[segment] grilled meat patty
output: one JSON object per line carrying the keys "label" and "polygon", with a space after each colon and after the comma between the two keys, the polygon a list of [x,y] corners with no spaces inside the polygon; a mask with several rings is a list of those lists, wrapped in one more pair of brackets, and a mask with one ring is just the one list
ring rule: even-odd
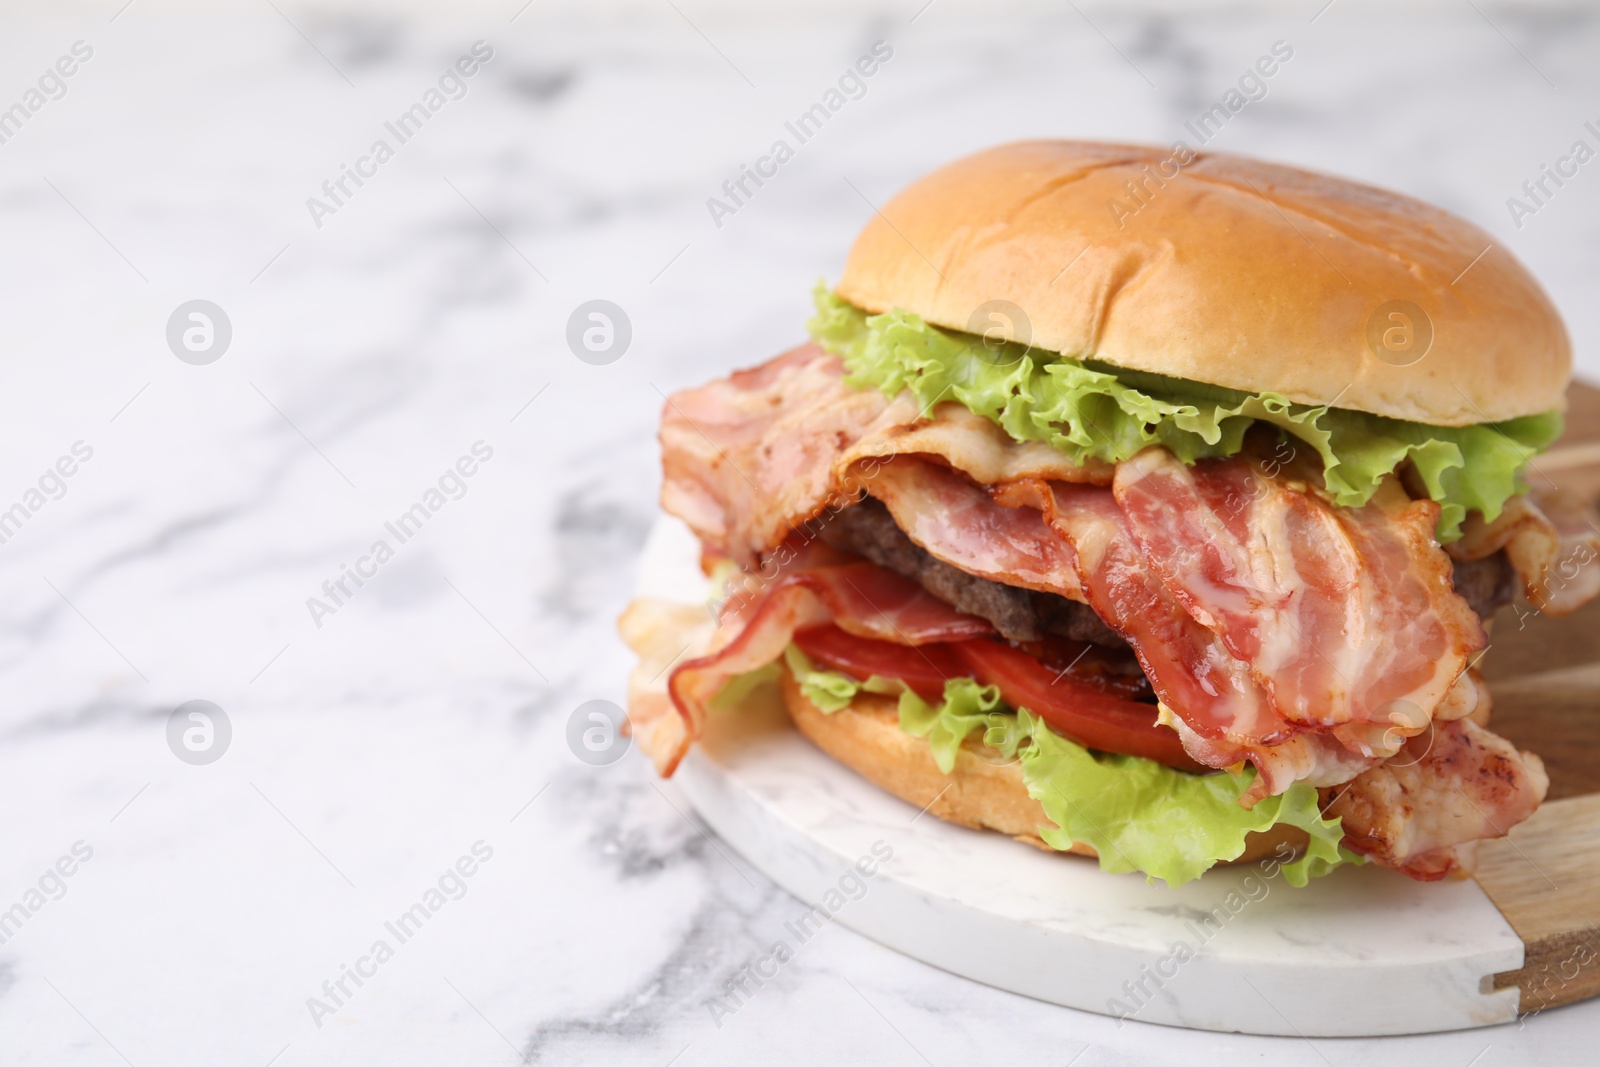
{"label": "grilled meat patty", "polygon": [[1481,620],[1487,621],[1501,608],[1511,603],[1520,584],[1517,575],[1503,550],[1478,560],[1453,560],[1453,584],[1456,592],[1463,597]]}

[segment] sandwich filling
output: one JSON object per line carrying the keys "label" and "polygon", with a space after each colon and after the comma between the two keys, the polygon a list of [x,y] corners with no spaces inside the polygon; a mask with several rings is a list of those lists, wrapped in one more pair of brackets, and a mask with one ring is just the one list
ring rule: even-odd
{"label": "sandwich filling", "polygon": [[1243,852],[1245,836],[1287,822],[1312,842],[1289,876],[1298,883],[1357,855],[1425,880],[1470,870],[1472,841],[1501,835],[1536,809],[1548,785],[1540,762],[1487,730],[1488,694],[1473,669],[1487,642],[1481,623],[1520,585],[1531,602],[1553,613],[1573,609],[1600,591],[1585,567],[1579,581],[1555,581],[1562,562],[1600,542],[1573,502],[1526,491],[1520,467],[1560,431],[1555,414],[1461,428],[1429,427],[1141,375],[1139,381],[1057,357],[991,351],[980,338],[933,329],[903,312],[871,317],[823,293],[813,343],[668,401],[663,415],[664,507],[692,527],[722,588],[713,618],[642,600],[629,607],[621,628],[642,659],[629,687],[634,736],[664,775],[675,768],[729,682],[784,662],[819,709],[842,710],[859,689],[899,693],[902,729],[928,739],[947,774],[961,745],[1020,761],[1029,790],[1054,824],[1040,834],[1051,845],[1093,844],[1103,866],[1181,882]]}

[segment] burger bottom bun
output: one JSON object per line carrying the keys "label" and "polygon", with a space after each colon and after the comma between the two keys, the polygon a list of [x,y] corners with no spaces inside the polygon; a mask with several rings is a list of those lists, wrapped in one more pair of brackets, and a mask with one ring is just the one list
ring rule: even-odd
{"label": "burger bottom bun", "polygon": [[[1018,761],[1008,761],[973,738],[958,752],[955,766],[948,777],[938,769],[927,741],[900,730],[896,698],[861,692],[848,707],[826,714],[808,700],[785,666],[779,680],[785,706],[799,731],[827,754],[893,795],[948,822],[972,829],[994,830],[1043,850],[1058,853],[1039,836],[1039,828],[1053,825],[1040,804],[1028,794]],[[1309,843],[1304,832],[1295,827],[1277,826],[1267,832],[1249,834],[1243,854],[1231,863],[1247,863],[1273,855],[1284,842],[1298,851]],[[1094,858],[1097,854],[1092,846],[1075,842],[1069,852]]]}

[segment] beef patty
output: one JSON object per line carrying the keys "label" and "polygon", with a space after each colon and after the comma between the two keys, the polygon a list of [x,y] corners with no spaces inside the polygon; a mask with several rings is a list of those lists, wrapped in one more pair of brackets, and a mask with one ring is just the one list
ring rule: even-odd
{"label": "beef patty", "polygon": [[1518,578],[1504,551],[1499,551],[1482,559],[1469,561],[1453,560],[1453,584],[1456,592],[1464,598],[1481,620],[1487,621],[1501,608],[1511,603],[1518,587]]}
{"label": "beef patty", "polygon": [[[855,553],[920,583],[927,591],[961,611],[986,619],[1006,638],[1015,642],[1037,642],[1050,634],[1115,648],[1125,648],[1127,643],[1088,606],[1057,594],[1033,591],[974,576],[935,558],[915,543],[899,528],[883,503],[868,497],[836,514],[831,521],[823,522],[819,536],[828,544]],[[1511,601],[1515,590],[1515,574],[1502,551],[1482,560],[1454,561],[1453,581],[1456,592],[1464,598],[1479,617],[1485,620]]]}

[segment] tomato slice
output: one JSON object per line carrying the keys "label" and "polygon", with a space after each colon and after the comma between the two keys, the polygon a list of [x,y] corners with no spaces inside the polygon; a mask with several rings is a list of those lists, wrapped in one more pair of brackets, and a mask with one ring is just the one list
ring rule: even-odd
{"label": "tomato slice", "polygon": [[901,680],[926,700],[937,702],[942,699],[946,679],[971,676],[970,669],[951,651],[955,646],[949,643],[934,643],[913,647],[849,634],[833,624],[822,624],[797,631],[793,636],[794,643],[808,656],[820,665],[863,680],[873,675]]}
{"label": "tomato slice", "polygon": [[1155,697],[1150,683],[1138,661],[1131,654],[1091,643],[1049,635],[1039,642],[1018,643],[1014,645],[1040,662],[1053,678],[1064,673],[1103,692],[1135,702],[1154,703]]}
{"label": "tomato slice", "polygon": [[1128,699],[1129,683],[1107,674],[1106,654],[1085,655],[1083,661],[1096,660],[1086,668],[1076,664],[1064,670],[1043,663],[1035,655],[995,639],[980,638],[956,642],[937,642],[914,647],[852,635],[829,623],[797,630],[793,642],[817,664],[863,680],[873,675],[901,680],[928,701],[941,700],[946,679],[968,677],[998,687],[1005,701],[1013,707],[1025,707],[1062,735],[1088,748],[1148,758],[1180,770],[1203,773],[1211,771],[1186,754],[1175,731],[1158,724],[1156,705]]}
{"label": "tomato slice", "polygon": [[1200,773],[1212,770],[1194,760],[1184,750],[1176,732],[1157,723],[1157,709],[1153,704],[1139,703],[1108,692],[1067,672],[1057,673],[1026,652],[996,640],[977,639],[951,644],[950,649],[968,665],[970,675],[984,683],[997,686],[1008,705],[1026,708],[1064,736],[1088,748],[1143,757],[1182,770]]}

